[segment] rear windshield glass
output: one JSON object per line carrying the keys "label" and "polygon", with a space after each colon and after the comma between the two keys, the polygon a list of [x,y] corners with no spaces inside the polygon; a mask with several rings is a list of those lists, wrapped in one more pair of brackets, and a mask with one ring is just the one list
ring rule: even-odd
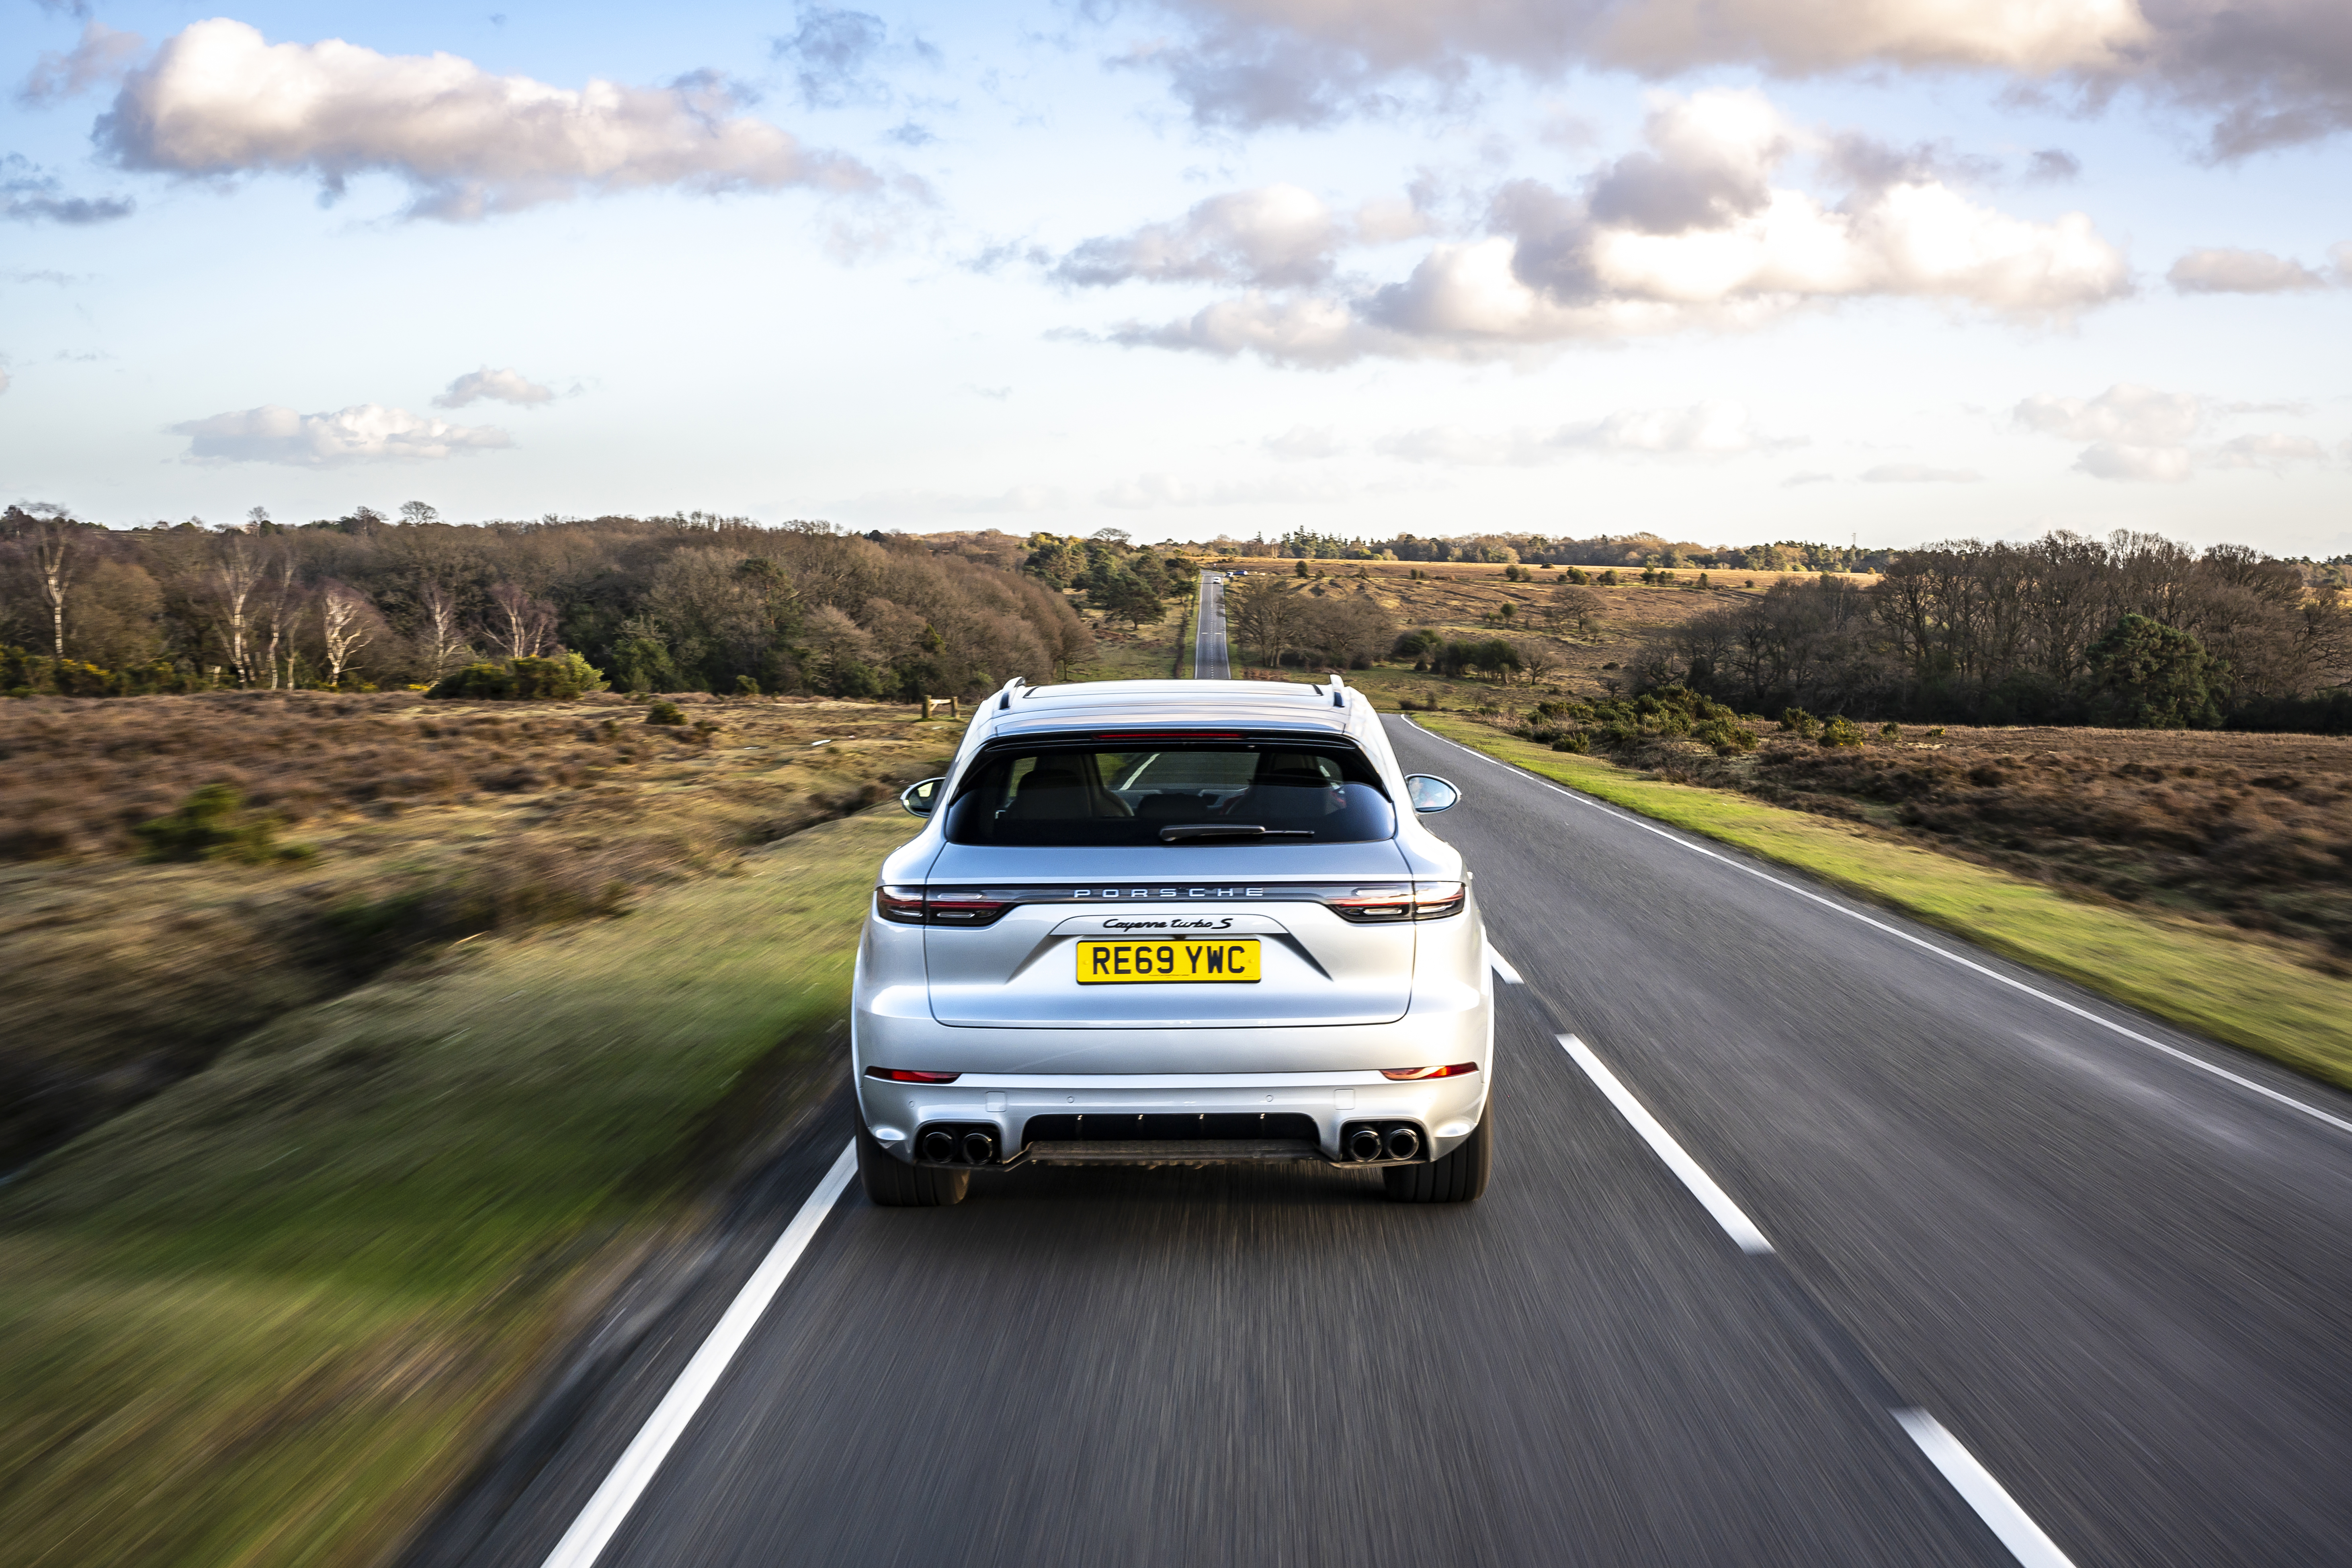
{"label": "rear windshield glass", "polygon": [[946,837],[958,844],[1062,847],[1360,841],[1388,839],[1395,833],[1395,814],[1370,763],[1352,746],[1230,741],[1115,751],[1067,745],[1044,745],[987,752],[960,788],[947,816]]}

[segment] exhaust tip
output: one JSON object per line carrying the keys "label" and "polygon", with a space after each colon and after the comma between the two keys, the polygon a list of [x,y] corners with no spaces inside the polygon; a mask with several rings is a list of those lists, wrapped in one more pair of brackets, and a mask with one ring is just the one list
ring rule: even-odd
{"label": "exhaust tip", "polygon": [[1351,1133],[1348,1141],[1348,1152],[1351,1158],[1359,1162],[1368,1162],[1380,1159],[1382,1149],[1382,1141],[1377,1130],[1363,1126]]}
{"label": "exhaust tip", "polygon": [[1411,1160],[1418,1154],[1421,1147],[1421,1140],[1417,1131],[1409,1127],[1400,1127],[1390,1130],[1384,1142],[1389,1158],[1399,1160]]}
{"label": "exhaust tip", "polygon": [[946,1163],[952,1160],[955,1151],[954,1140],[946,1131],[935,1130],[925,1134],[920,1142],[919,1152],[924,1159],[936,1163]]}
{"label": "exhaust tip", "polygon": [[994,1155],[993,1139],[986,1133],[975,1131],[966,1135],[962,1142],[962,1150],[965,1161],[975,1165],[993,1163]]}

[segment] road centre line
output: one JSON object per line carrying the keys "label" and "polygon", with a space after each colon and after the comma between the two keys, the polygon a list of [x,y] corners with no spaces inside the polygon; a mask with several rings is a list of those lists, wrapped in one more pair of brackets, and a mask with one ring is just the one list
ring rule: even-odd
{"label": "road centre line", "polygon": [[1658,836],[1672,844],[1760,879],[2102,1027],[2142,1046],[2239,1086],[2346,1132],[2352,1132],[2352,1121],[2336,1116],[1992,969],[1819,894],[1688,840],[1676,834],[1432,731],[1409,720],[1419,732],[1612,818]]}
{"label": "road centre line", "polygon": [[1574,1035],[1556,1037],[1570,1057],[1745,1254],[1768,1255],[1775,1251],[1770,1242],[1746,1214],[1683,1149],[1597,1056]]}
{"label": "road centre line", "polygon": [[1506,983],[1514,985],[1524,985],[1526,982],[1518,970],[1502,954],[1489,943],[1485,950],[1489,967]]}
{"label": "road centre line", "polygon": [[[2022,1568],[2073,1568],[2073,1563],[1980,1462],[1928,1412],[1915,1406],[1889,1407],[1888,1414]],[[1766,1257],[1775,1252],[1770,1242],[1738,1205],[1711,1179],[1587,1046],[1574,1035],[1557,1037],[1570,1056],[1746,1255]]]}
{"label": "road centre line", "polygon": [[544,1568],[592,1568],[766,1310],[856,1171],[856,1143],[851,1142],[827,1171],[583,1510],[544,1562]]}
{"label": "road centre line", "polygon": [[1963,1445],[1927,1411],[1914,1407],[1889,1412],[1924,1454],[2023,1568],[2073,1568],[2073,1563]]}

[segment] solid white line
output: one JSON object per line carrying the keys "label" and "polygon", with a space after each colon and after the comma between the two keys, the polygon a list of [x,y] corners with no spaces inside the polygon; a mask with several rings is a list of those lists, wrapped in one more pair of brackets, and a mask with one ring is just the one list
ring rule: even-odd
{"label": "solid white line", "polygon": [[1738,1206],[1679,1145],[1666,1131],[1576,1036],[1557,1037],[1569,1054],[1745,1254],[1760,1255],[1774,1251],[1768,1238]]}
{"label": "solid white line", "polygon": [[2070,1559],[2012,1499],[1996,1479],[1934,1416],[1924,1410],[1912,1408],[1890,1412],[1917,1446],[2023,1568],[2074,1568]]}
{"label": "solid white line", "polygon": [[1489,965],[1497,975],[1508,984],[1524,985],[1526,982],[1521,974],[1512,963],[1489,943],[1486,950]]}
{"label": "solid white line", "polygon": [[2339,1130],[2352,1133],[2352,1121],[2336,1116],[2005,974],[1820,895],[1688,840],[1676,834],[1429,731],[1410,721],[1423,734],[1621,822],[1655,835],[1675,845],[1767,882],[1873,928],[2196,1068],[2226,1080]]}
{"label": "solid white line", "polygon": [[677,1441],[752,1331],[849,1181],[856,1168],[855,1142],[845,1148],[793,1219],[568,1531],[545,1561],[545,1568],[591,1568],[624,1521]]}

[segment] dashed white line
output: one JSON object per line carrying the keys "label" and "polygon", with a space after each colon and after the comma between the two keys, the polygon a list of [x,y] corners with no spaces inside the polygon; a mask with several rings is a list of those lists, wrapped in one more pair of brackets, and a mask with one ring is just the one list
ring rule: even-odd
{"label": "dashed white line", "polygon": [[856,1171],[856,1144],[845,1148],[807,1199],[560,1542],[545,1560],[544,1568],[591,1568],[623,1523],[677,1440],[756,1325]]}
{"label": "dashed white line", "polygon": [[1922,1409],[1909,1408],[1890,1412],[1924,1454],[2023,1568],[2074,1568],[2070,1559],[2013,1500],[1995,1478],[1934,1416]]}
{"label": "dashed white line", "polygon": [[1654,835],[1680,847],[1769,883],[2101,1027],[2195,1068],[2225,1080],[2341,1131],[2352,1133],[2352,1122],[2077,1005],[1811,891],[1686,839],[1675,833],[1585,796],[1413,723],[1414,728],[1429,737],[1610,817]]}
{"label": "dashed white line", "polygon": [[1526,982],[1518,970],[1490,943],[1486,950],[1488,964],[1495,973],[1506,983],[1514,985],[1524,985]]}
{"label": "dashed white line", "polygon": [[1749,1217],[1684,1150],[1588,1047],[1572,1034],[1557,1037],[1570,1057],[1745,1254],[1760,1255],[1773,1253],[1773,1246]]}

